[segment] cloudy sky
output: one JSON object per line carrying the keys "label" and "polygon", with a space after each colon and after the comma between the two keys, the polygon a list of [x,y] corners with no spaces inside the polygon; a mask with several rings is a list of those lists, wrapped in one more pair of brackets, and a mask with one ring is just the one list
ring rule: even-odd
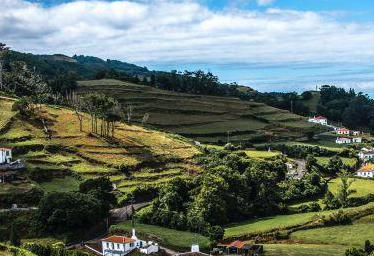
{"label": "cloudy sky", "polygon": [[165,70],[204,69],[219,75],[221,81],[229,82],[233,81],[250,86],[262,91],[300,91],[323,84],[334,84],[367,92],[374,97],[374,0],[179,0],[137,0],[101,1],[83,0],[79,1],[59,0],[0,0],[0,40],[16,50],[35,53],[61,53],[69,55],[81,54],[121,60],[147,66],[152,69]]}

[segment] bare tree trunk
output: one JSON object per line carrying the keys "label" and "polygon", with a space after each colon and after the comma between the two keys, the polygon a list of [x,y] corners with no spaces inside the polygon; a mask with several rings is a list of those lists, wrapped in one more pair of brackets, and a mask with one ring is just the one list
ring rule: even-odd
{"label": "bare tree trunk", "polygon": [[112,136],[114,139],[115,135],[115,121],[113,121],[112,124]]}
{"label": "bare tree trunk", "polygon": [[75,109],[75,112],[78,119],[80,123],[80,130],[82,133],[83,129],[83,123],[82,125],[83,120],[83,116],[79,113],[78,109]]}

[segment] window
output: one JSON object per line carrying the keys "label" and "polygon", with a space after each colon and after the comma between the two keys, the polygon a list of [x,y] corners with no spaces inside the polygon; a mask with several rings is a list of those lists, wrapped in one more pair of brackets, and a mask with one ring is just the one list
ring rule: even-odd
{"label": "window", "polygon": [[108,249],[109,247],[109,243],[107,241],[106,246]]}
{"label": "window", "polygon": [[130,243],[130,247],[133,247],[134,245],[134,243]]}
{"label": "window", "polygon": [[117,249],[121,248],[120,247],[120,244],[117,244]]}

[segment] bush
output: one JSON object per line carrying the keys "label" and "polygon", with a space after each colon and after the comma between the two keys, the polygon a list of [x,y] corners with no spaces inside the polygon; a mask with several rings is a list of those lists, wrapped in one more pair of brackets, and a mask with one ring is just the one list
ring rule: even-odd
{"label": "bush", "polygon": [[341,210],[337,211],[339,212],[333,213],[323,220],[323,221],[326,226],[341,225],[347,225],[352,224],[352,218],[346,213],[345,213]]}

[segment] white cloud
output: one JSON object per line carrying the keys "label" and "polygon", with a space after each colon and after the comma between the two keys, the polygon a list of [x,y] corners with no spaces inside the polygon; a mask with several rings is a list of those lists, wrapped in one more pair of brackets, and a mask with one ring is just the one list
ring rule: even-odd
{"label": "white cloud", "polygon": [[[142,1],[138,2],[128,1],[76,1],[51,7],[46,7],[21,0],[0,0],[2,11],[0,15],[0,38],[14,49],[39,53],[56,53],[93,55],[105,58],[114,58],[133,62],[158,63],[168,62],[189,63],[299,63],[372,61],[374,54],[372,43],[374,39],[374,24],[344,23],[337,21],[334,15],[313,12],[273,9],[263,11],[228,9],[221,11],[213,11],[192,0],[179,1],[167,0]],[[271,1],[260,1],[264,4]]]}

